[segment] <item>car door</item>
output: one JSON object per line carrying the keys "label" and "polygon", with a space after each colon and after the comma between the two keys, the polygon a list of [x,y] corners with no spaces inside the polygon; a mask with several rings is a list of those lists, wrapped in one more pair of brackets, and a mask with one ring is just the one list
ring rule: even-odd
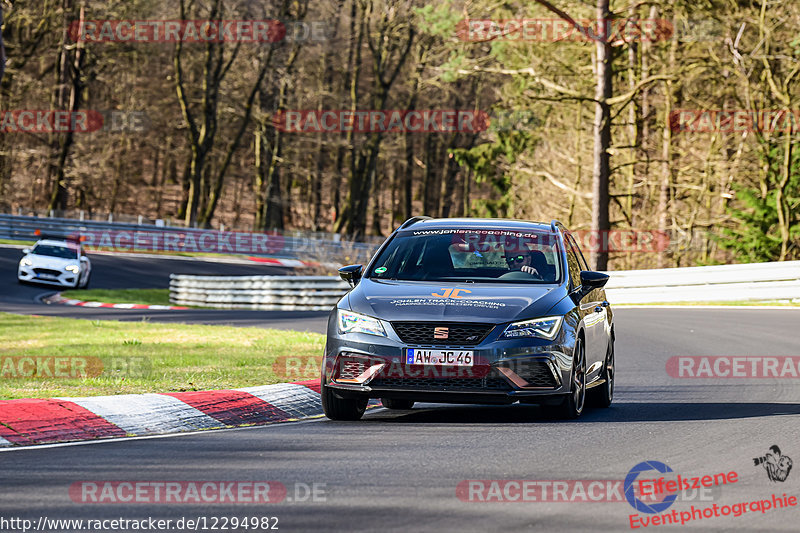
{"label": "car door", "polygon": [[[594,329],[590,326],[593,319],[593,308],[586,305],[588,294],[577,303],[577,307],[581,322],[584,324],[584,329],[586,365],[587,371],[593,363],[596,356],[593,351],[594,339]],[[580,276],[581,267],[577,256],[573,248],[565,237],[565,244],[567,259],[567,266],[570,283],[569,291],[572,292],[581,285]]]}
{"label": "car door", "polygon": [[[602,300],[597,301],[598,293],[596,289],[583,296],[578,305],[585,328],[585,345],[587,377],[587,382],[592,380],[600,372],[605,354],[605,347],[603,343],[604,320],[605,310],[602,306]],[[573,287],[580,286],[580,271],[588,270],[583,257],[572,236],[567,233],[565,240],[567,250],[568,266],[570,273],[570,277],[573,281]]]}

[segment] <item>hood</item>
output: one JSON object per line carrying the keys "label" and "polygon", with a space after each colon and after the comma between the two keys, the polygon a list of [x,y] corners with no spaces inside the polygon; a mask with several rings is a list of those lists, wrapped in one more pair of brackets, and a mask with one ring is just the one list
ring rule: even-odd
{"label": "hood", "polygon": [[75,265],[79,265],[80,263],[79,259],[70,259],[34,254],[28,254],[24,257],[27,258],[34,264],[30,268],[44,268],[56,270],[60,270],[71,264]]}
{"label": "hood", "polygon": [[449,284],[445,282],[418,282],[363,279],[349,294],[350,307],[353,311],[390,321],[401,320],[430,321],[459,321],[499,323],[542,316],[564,296],[562,287],[555,285],[513,284],[475,284],[465,283]]}

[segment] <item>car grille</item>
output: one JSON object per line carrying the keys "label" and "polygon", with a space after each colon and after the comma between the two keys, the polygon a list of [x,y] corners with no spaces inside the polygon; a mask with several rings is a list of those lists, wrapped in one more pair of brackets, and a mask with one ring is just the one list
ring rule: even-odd
{"label": "car grille", "polygon": [[[473,346],[479,344],[495,326],[490,324],[455,323],[438,322],[391,322],[392,326],[402,341],[409,344],[459,346]],[[447,328],[447,339],[434,338],[435,328]]]}
{"label": "car grille", "polygon": [[35,268],[33,273],[40,274],[44,274],[48,275],[57,276],[56,277],[61,275],[61,272],[56,270],[41,268]]}
{"label": "car grille", "polygon": [[358,377],[369,368],[367,360],[340,360],[340,369],[338,379],[346,379],[350,380],[358,378]]}
{"label": "car grille", "polygon": [[556,388],[558,384],[546,362],[536,361],[530,362],[524,361],[517,366],[516,364],[508,367],[521,378],[527,382],[529,387]]}
{"label": "car grille", "polygon": [[336,380],[355,380],[361,375],[369,369],[371,365],[383,362],[382,361],[362,356],[356,356],[344,351],[337,359]]}
{"label": "car grille", "polygon": [[369,385],[374,388],[400,388],[405,389],[447,391],[456,390],[493,390],[504,391],[511,390],[511,386],[504,380],[499,378],[428,378],[402,377],[397,377],[395,378],[379,378],[372,381]]}

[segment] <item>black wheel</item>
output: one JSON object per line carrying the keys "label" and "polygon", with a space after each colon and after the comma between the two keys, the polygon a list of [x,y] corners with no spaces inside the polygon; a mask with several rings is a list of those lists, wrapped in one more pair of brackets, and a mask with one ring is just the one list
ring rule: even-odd
{"label": "black wheel", "polygon": [[609,344],[602,374],[604,380],[603,384],[591,389],[591,397],[592,405],[603,408],[609,407],[613,400],[615,372],[614,342],[613,337],[609,340]]}
{"label": "black wheel", "polygon": [[88,273],[84,282],[79,288],[82,289],[88,289],[90,281],[91,275],[91,273]]}
{"label": "black wheel", "polygon": [[403,400],[383,398],[381,400],[382,405],[388,409],[395,410],[408,410],[412,408],[415,402],[411,400]]}
{"label": "black wheel", "polygon": [[333,420],[346,420],[351,421],[358,420],[363,416],[368,402],[368,398],[358,399],[344,399],[336,397],[333,391],[323,382],[321,386],[321,398],[324,415]]}
{"label": "black wheel", "polygon": [[564,419],[575,419],[580,416],[584,408],[586,392],[586,367],[585,352],[583,340],[579,338],[576,342],[571,383],[571,392],[555,410],[556,417]]}

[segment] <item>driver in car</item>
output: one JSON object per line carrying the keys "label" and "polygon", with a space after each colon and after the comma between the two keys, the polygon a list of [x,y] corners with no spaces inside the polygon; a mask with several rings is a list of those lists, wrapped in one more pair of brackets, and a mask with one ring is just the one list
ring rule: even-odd
{"label": "driver in car", "polygon": [[540,276],[540,275],[536,268],[532,266],[533,258],[533,250],[526,250],[519,253],[512,253],[506,252],[505,258],[509,268],[512,271],[521,271],[533,275]]}

